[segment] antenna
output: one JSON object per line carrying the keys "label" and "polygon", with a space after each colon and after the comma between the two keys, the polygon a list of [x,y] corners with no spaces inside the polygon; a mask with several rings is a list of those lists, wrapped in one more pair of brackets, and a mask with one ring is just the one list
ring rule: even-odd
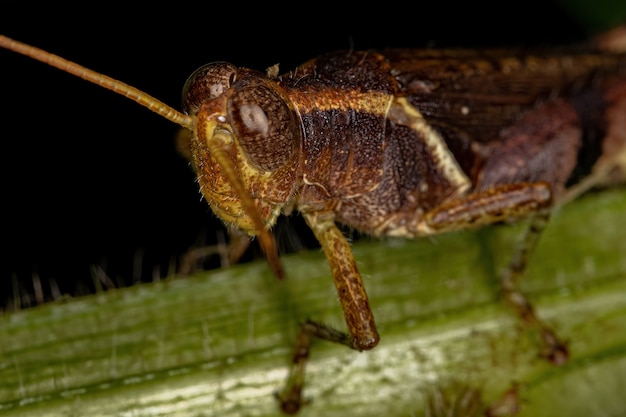
{"label": "antenna", "polygon": [[0,47],[4,48],[29,57],[103,87],[132,100],[144,107],[177,124],[189,130],[193,130],[195,123],[195,118],[187,115],[134,87],[115,79],[82,66],[73,62],[56,55],[43,50],[12,39],[0,34]]}

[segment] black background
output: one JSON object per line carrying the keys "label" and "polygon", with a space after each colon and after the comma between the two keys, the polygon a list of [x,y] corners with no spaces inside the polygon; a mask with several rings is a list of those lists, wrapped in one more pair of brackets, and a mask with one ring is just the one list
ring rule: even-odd
{"label": "black background", "polygon": [[[174,139],[178,127],[122,97],[12,52],[0,50],[1,149],[0,278],[0,308],[13,309],[12,295],[19,291],[23,307],[34,305],[33,276],[40,281],[47,300],[54,295],[52,283],[57,283],[60,292],[76,296],[93,290],[92,265],[98,265],[118,286],[166,275],[170,263],[191,246],[216,242],[221,225],[202,201],[189,166],[175,151]],[[272,3],[273,7],[217,2],[168,4],[130,11],[123,5],[108,3],[77,7],[6,2],[0,18],[0,33],[42,48],[123,81],[179,109],[181,88],[190,72],[206,62],[223,60],[261,70],[279,62],[283,72],[321,53],[337,49],[354,48],[449,46],[528,46],[575,41],[587,37],[582,25],[555,3],[543,0],[480,6],[474,2],[442,2],[430,7],[382,2],[367,6],[365,2],[344,5],[313,2]],[[277,230],[283,244],[299,234],[300,222],[296,216]]]}

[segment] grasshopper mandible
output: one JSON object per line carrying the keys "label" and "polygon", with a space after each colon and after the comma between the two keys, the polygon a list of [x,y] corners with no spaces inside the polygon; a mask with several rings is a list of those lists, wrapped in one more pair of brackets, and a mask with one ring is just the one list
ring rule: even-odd
{"label": "grasshopper mandible", "polygon": [[183,90],[184,104],[181,112],[128,85],[31,46],[0,36],[0,46],[36,59],[126,96],[187,130],[192,165],[197,175],[201,192],[215,214],[231,229],[257,238],[276,277],[284,275],[271,229],[280,215],[299,210],[316,237],[327,257],[347,323],[347,334],[311,320],[302,323],[287,387],[277,395],[283,412],[296,413],[302,405],[303,376],[311,338],[316,337],[343,344],[360,351],[374,348],[380,339],[363,283],[349,244],[337,224],[342,224],[371,235],[413,238],[526,218],[530,225],[502,280],[504,298],[525,321],[536,328],[544,342],[544,355],[555,364],[564,363],[568,354],[566,345],[538,316],[516,285],[553,208],[606,181],[623,180],[626,155],[626,36],[617,34],[587,47],[531,53],[505,50],[423,50],[339,51],[318,57],[280,76],[275,68],[263,73],[221,62],[204,65],[190,76]]}

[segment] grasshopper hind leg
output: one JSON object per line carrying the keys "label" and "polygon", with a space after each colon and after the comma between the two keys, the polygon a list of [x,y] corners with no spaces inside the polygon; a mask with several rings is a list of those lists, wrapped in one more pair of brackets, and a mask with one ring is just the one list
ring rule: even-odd
{"label": "grasshopper hind leg", "polygon": [[510,305],[523,322],[536,330],[541,338],[543,345],[542,356],[555,365],[561,365],[567,361],[569,354],[566,343],[558,338],[554,330],[538,317],[530,302],[518,287],[519,282],[527,268],[528,262],[550,218],[550,210],[546,209],[538,212],[530,216],[529,223],[523,235],[514,252],[511,260],[501,275],[501,285],[505,302]]}
{"label": "grasshopper hind leg", "polygon": [[519,283],[527,268],[530,258],[549,219],[552,207],[552,193],[549,184],[541,182],[492,186],[485,190],[477,192],[465,198],[451,201],[436,208],[427,214],[429,227],[442,231],[458,230],[469,224],[478,225],[493,224],[513,218],[525,218],[528,225],[510,261],[501,276],[501,286],[504,300],[527,325],[538,331],[544,345],[542,354],[553,364],[562,364],[567,360],[568,354],[566,345],[546,323],[539,318],[530,302],[519,288]]}

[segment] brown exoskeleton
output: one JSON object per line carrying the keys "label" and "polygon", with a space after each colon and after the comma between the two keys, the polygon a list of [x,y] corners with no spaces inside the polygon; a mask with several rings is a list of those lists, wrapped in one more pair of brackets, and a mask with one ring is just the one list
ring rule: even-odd
{"label": "brown exoskeleton", "polygon": [[220,62],[203,66],[191,76],[185,86],[183,112],[179,112],[139,90],[38,49],[0,36],[0,46],[32,57],[120,93],[189,130],[192,161],[203,195],[213,211],[231,228],[257,238],[276,276],[284,277],[271,229],[279,216],[298,209],[314,233],[327,257],[349,330],[346,334],[310,320],[302,324],[288,385],[278,396],[284,412],[294,413],[302,406],[303,373],[312,336],[344,344],[359,351],[376,347],[379,337],[363,283],[349,244],[336,224],[340,223],[373,236],[419,237],[528,217],[529,229],[502,279],[505,299],[543,337],[545,357],[557,364],[564,363],[568,354],[566,345],[536,314],[516,285],[553,208],[606,181],[623,180],[626,153],[626,36],[619,34],[587,47],[529,53],[505,50],[425,50],[343,51],[322,55],[281,76],[272,70],[266,74]]}

